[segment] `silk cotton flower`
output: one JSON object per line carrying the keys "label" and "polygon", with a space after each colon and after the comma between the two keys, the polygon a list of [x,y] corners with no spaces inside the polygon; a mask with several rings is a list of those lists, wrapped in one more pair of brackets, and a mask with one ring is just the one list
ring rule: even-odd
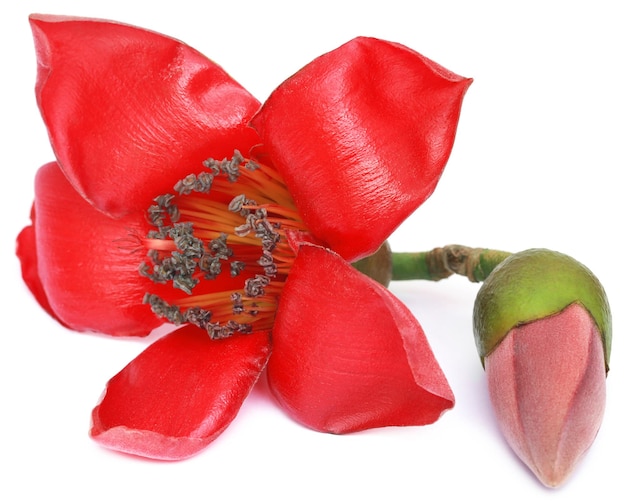
{"label": "silk cotton flower", "polygon": [[30,17],[38,59],[36,96],[57,160],[38,170],[31,224],[20,233],[17,247],[24,279],[40,304],[57,320],[71,329],[122,336],[145,335],[167,321],[178,327],[148,347],[111,380],[92,415],[91,437],[109,448],[150,458],[174,460],[195,455],[228,426],[264,369],[274,397],[295,420],[317,431],[343,433],[390,425],[430,424],[454,404],[454,397],[417,320],[390,292],[349,265],[375,252],[400,223],[432,193],[451,152],[463,97],[471,80],[457,76],[405,46],[372,38],[358,38],[314,60],[278,87],[262,105],[212,61],[181,42],[150,31],[110,21],[41,15]]}

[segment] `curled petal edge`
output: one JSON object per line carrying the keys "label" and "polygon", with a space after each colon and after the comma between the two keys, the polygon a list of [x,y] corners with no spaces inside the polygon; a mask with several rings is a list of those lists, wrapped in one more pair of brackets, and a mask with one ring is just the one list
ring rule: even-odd
{"label": "curled petal edge", "polygon": [[299,422],[315,430],[334,433],[347,433],[381,426],[420,425],[435,422],[443,412],[454,405],[454,396],[417,321],[406,307],[386,289],[360,273],[336,254],[322,247],[304,242],[298,246],[298,254],[284,289],[273,332],[273,355],[268,365],[268,382],[273,393],[286,412]]}
{"label": "curled petal edge", "polygon": [[37,14],[30,17],[38,61],[36,96],[57,159],[68,179],[82,197],[106,214],[117,217],[147,208],[156,195],[171,191],[174,183],[190,173],[202,170],[202,161],[209,157],[230,157],[236,148],[245,153],[260,140],[247,123],[260,106],[259,102],[217,65],[192,48],[177,40],[145,29],[106,20]]}
{"label": "curled petal edge", "polygon": [[136,251],[140,246],[137,236],[146,236],[148,225],[142,213],[118,219],[111,218],[92,207],[73,189],[55,162],[40,167],[35,180],[34,223],[25,230],[18,240],[18,255],[22,261],[25,280],[41,304],[66,326],[78,331],[88,331],[121,336],[145,336],[163,323],[155,317],[148,306],[142,303],[143,296],[151,284],[149,280],[140,276],[138,271],[142,258]]}
{"label": "curled petal edge", "polygon": [[269,332],[259,332],[212,341],[205,332],[194,326],[187,326],[169,334],[152,344],[109,381],[100,403],[93,409],[90,436],[107,448],[143,457],[164,460],[181,460],[192,456],[212,442],[234,419],[265,366],[270,354]]}
{"label": "curled petal edge", "polygon": [[359,37],[316,59],[278,87],[250,122],[259,133],[276,166],[285,180],[306,224],[325,244],[350,262],[374,253],[382,243],[433,191],[449,158],[456,133],[462,100],[472,80],[457,75],[403,45],[371,38]]}

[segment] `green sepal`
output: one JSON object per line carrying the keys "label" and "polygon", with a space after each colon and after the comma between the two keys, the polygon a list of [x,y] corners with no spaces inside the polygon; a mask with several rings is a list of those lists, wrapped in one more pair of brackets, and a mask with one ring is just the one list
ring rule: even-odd
{"label": "green sepal", "polygon": [[611,314],[606,294],[600,282],[588,268],[574,259],[561,253],[544,249],[530,249],[510,256],[497,266],[484,282],[478,292],[474,307],[474,334],[477,347],[483,365],[484,359],[514,327],[556,314],[575,302],[580,304],[587,309],[597,325],[602,339],[607,373],[611,348]]}
{"label": "green sepal", "polygon": [[388,287],[392,278],[392,255],[391,248],[388,242],[386,240],[375,253],[358,261],[351,265],[364,274],[368,276],[384,286],[384,287]]}

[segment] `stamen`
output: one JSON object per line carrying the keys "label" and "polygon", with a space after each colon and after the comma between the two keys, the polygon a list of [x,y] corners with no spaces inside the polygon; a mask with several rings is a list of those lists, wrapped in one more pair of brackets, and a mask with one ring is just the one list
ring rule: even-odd
{"label": "stamen", "polygon": [[230,271],[231,277],[235,277],[239,275],[245,268],[246,264],[245,262],[240,260],[237,260],[230,263]]}
{"label": "stamen", "polygon": [[[148,210],[148,220],[154,227],[142,242],[147,249],[147,261],[140,265],[139,273],[158,284],[170,284],[175,288],[167,300],[151,293],[145,294],[144,301],[156,314],[175,324],[191,323],[205,330],[211,338],[218,339],[233,335],[271,328],[280,293],[294,258],[294,253],[286,242],[285,231],[290,228],[307,231],[282,180],[272,167],[245,158],[236,150],[232,158],[219,161],[209,158],[202,163],[206,170],[186,177],[174,184],[174,193],[158,196]],[[230,273],[227,282],[241,277],[240,290],[220,291],[221,281],[212,286],[212,281],[221,278],[226,266]]]}
{"label": "stamen", "polygon": [[199,307],[195,306],[186,310],[185,315],[187,321],[203,329],[207,329],[207,328],[212,317],[212,313]]}
{"label": "stamen", "polygon": [[257,275],[253,278],[250,278],[245,281],[245,286],[244,290],[247,297],[257,297],[261,296],[265,294],[265,288],[271,281],[269,277],[264,275]]}
{"label": "stamen", "polygon": [[250,171],[254,171],[258,169],[260,169],[260,165],[255,162],[256,161],[251,160],[247,160],[247,161],[244,167],[248,170]]}
{"label": "stamen", "polygon": [[225,233],[221,233],[219,237],[210,241],[209,248],[213,253],[216,257],[222,259],[226,259],[233,255],[233,250],[229,248],[226,243],[228,237]]}
{"label": "stamen", "polygon": [[265,276],[272,277],[276,276],[277,271],[277,267],[274,262],[274,258],[270,251],[264,249],[261,256],[258,260],[257,263],[264,268]]}
{"label": "stamen", "polygon": [[174,305],[170,305],[156,295],[145,293],[143,301],[145,303],[150,304],[152,311],[158,316],[163,317],[175,325],[179,325],[185,322],[185,318],[178,307]]}
{"label": "stamen", "polygon": [[228,210],[232,212],[240,212],[245,204],[246,198],[245,194],[241,194],[232,199],[228,206]]}
{"label": "stamen", "polygon": [[188,195],[193,192],[206,193],[210,191],[213,181],[215,175],[204,172],[197,175],[191,174],[186,177],[175,184],[174,188],[178,193],[180,195]]}
{"label": "stamen", "polygon": [[236,293],[231,294],[231,298],[233,305],[233,314],[237,314],[235,315],[242,314],[244,311],[244,306],[242,300],[242,295],[238,292],[234,292]]}

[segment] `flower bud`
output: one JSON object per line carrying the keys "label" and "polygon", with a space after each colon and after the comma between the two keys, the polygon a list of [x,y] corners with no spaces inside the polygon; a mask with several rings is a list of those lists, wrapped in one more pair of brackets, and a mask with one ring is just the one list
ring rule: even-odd
{"label": "flower bud", "polygon": [[596,277],[584,266],[566,255],[544,249],[533,249],[512,255],[501,263],[484,282],[477,296],[474,311],[474,330],[477,347],[485,368],[491,402],[502,433],[513,450],[546,486],[556,487],[564,481],[593,442],[600,426],[605,406],[606,389],[605,382],[609,359],[611,338],[611,315],[605,292]]}

